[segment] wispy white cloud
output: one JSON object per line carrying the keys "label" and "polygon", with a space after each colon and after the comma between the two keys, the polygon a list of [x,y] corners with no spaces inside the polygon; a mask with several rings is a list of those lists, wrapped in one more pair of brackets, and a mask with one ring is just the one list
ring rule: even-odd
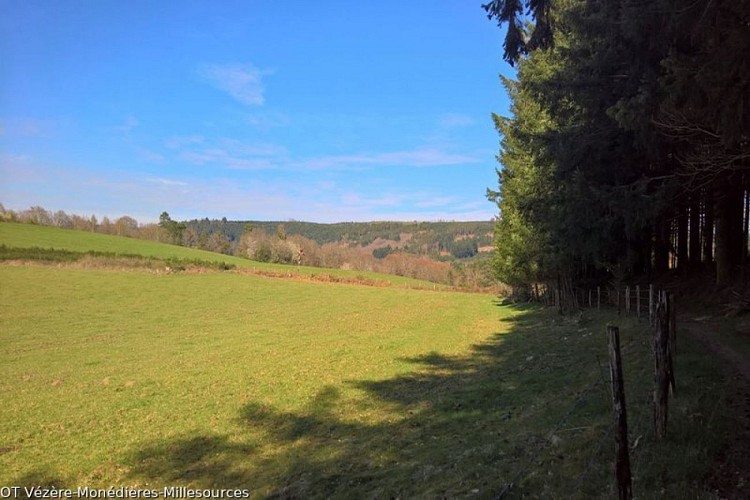
{"label": "wispy white cloud", "polygon": [[24,163],[28,162],[31,158],[27,155],[23,154],[3,153],[0,153],[0,166],[10,167],[15,166],[20,166]]}
{"label": "wispy white cloud", "polygon": [[361,194],[354,192],[344,192],[341,197],[341,203],[347,207],[368,207],[372,208],[377,207],[391,207],[399,205],[404,200],[401,196],[390,194],[384,194],[380,196],[362,196]]}
{"label": "wispy white cloud", "polygon": [[58,120],[50,119],[26,118],[5,118],[0,120],[0,136],[35,137],[48,137],[56,134],[60,128],[61,124]]}
{"label": "wispy white cloud", "polygon": [[291,171],[362,171],[380,167],[429,167],[454,166],[481,163],[482,157],[474,152],[454,152],[436,147],[419,147],[412,149],[396,151],[354,153],[350,154],[296,157],[284,147],[277,144],[246,142],[231,138],[207,138],[199,135],[171,137],[164,142],[164,146],[182,161],[195,165],[203,165],[236,170],[264,170],[273,169]]}
{"label": "wispy white cloud", "polygon": [[249,63],[244,64],[225,64],[205,65],[200,70],[200,75],[218,89],[228,93],[232,97],[241,103],[250,106],[261,106],[265,102],[262,78],[269,72],[261,70]]}
{"label": "wispy white cloud", "polygon": [[115,129],[124,134],[130,134],[134,129],[140,125],[140,123],[136,117],[132,115],[128,115],[119,125],[115,126]]}
{"label": "wispy white cloud", "polygon": [[228,138],[220,138],[215,140],[197,139],[193,140],[187,139],[170,141],[172,148],[178,150],[178,156],[182,160],[195,165],[203,165],[221,167],[236,170],[251,170],[272,169],[277,167],[286,155],[286,149],[277,145],[248,143]]}
{"label": "wispy white cloud", "polygon": [[184,187],[189,186],[187,182],[170,179],[162,178],[147,178],[146,181],[154,184],[166,187]]}
{"label": "wispy white cloud", "polygon": [[138,147],[136,149],[136,153],[139,158],[140,159],[149,163],[159,164],[163,164],[166,160],[165,156],[159,153],[153,151],[149,149]]}
{"label": "wispy white cloud", "polygon": [[459,199],[454,196],[436,196],[434,197],[429,197],[421,201],[416,201],[414,204],[415,207],[428,209],[431,208],[437,208],[446,207],[456,203]]}
{"label": "wispy white cloud", "polygon": [[0,199],[8,208],[22,209],[32,205],[75,213],[114,217],[129,215],[142,222],[153,221],[166,209],[175,219],[212,218],[283,220],[289,218],[319,222],[387,220],[489,220],[496,214],[496,206],[485,201],[463,197],[440,190],[414,192],[405,187],[391,186],[374,189],[356,188],[342,179],[335,182],[325,181],[304,185],[291,183],[283,176],[269,179],[254,175],[224,177],[220,175],[154,173],[137,175],[128,170],[103,170],[79,166],[47,165],[19,156],[1,155],[0,160]]}
{"label": "wispy white cloud", "polygon": [[247,117],[247,123],[250,125],[262,130],[268,130],[280,127],[284,127],[290,124],[290,119],[286,114],[277,112],[272,112],[270,113],[254,114]]}
{"label": "wispy white cloud", "polygon": [[381,166],[408,167],[428,167],[458,165],[476,163],[480,160],[472,154],[458,153],[452,153],[435,148],[416,148],[418,149],[389,152],[325,156],[298,162],[299,166],[311,169],[333,169]]}
{"label": "wispy white cloud", "polygon": [[191,135],[189,136],[177,136],[171,137],[165,140],[164,144],[167,148],[174,149],[178,149],[186,146],[200,144],[204,143],[204,137],[199,135]]}
{"label": "wispy white cloud", "polygon": [[275,164],[270,158],[245,158],[236,156],[225,150],[219,149],[207,149],[199,151],[188,151],[181,154],[180,158],[185,161],[197,165],[214,165],[230,169],[239,170],[265,170],[274,168]]}
{"label": "wispy white cloud", "polygon": [[446,114],[440,118],[439,125],[444,128],[458,128],[467,127],[475,124],[475,120],[467,115],[457,114]]}

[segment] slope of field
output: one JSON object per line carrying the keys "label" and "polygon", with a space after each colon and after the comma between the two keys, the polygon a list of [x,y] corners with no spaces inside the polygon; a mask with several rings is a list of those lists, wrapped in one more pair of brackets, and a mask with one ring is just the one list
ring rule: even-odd
{"label": "slope of field", "polygon": [[[506,491],[533,497],[612,496],[612,438],[604,324],[611,316],[594,314],[581,319],[560,319],[547,310],[498,307],[491,296],[271,279],[238,273],[170,274],[1,264],[0,275],[0,484],[156,488],[181,485],[197,488],[245,488],[256,497],[495,497]],[[720,442],[714,436],[723,427],[723,383],[714,364],[687,338],[681,340],[677,366],[678,396],[670,410],[670,442],[660,446],[650,440],[650,343],[646,326],[621,318],[636,495],[643,497],[656,490],[668,497],[684,497],[699,488]]]}
{"label": "slope of field", "polygon": [[351,271],[264,263],[227,255],[196,249],[156,242],[39,225],[12,223],[0,223],[0,243],[10,247],[29,248],[34,247],[51,248],[81,252],[91,251],[100,252],[109,252],[165,259],[194,259],[211,262],[224,262],[243,268],[273,274],[312,276],[327,275],[355,280],[360,277],[388,284],[430,289],[445,288],[445,285],[435,284],[404,277],[363,271]]}
{"label": "slope of field", "polygon": [[[156,275],[147,273],[53,268],[41,266],[1,267],[0,362],[3,374],[0,386],[4,401],[0,415],[0,444],[11,451],[0,455],[0,483],[6,484],[47,471],[78,483],[121,481],[157,473],[161,482],[169,482],[178,471],[159,471],[158,457],[134,458],[145,449],[177,441],[209,438],[206,450],[194,450],[202,455],[219,445],[234,450],[256,448],[272,454],[273,440],[261,424],[255,429],[247,413],[264,408],[291,413],[319,403],[322,394],[331,399],[331,414],[358,425],[381,424],[393,417],[391,408],[369,403],[363,385],[406,372],[414,363],[408,360],[435,351],[447,356],[463,352],[495,330],[496,310],[489,296],[294,282],[227,273]],[[255,470],[263,461],[258,457],[248,463],[242,477],[256,486],[273,483],[273,477]]]}

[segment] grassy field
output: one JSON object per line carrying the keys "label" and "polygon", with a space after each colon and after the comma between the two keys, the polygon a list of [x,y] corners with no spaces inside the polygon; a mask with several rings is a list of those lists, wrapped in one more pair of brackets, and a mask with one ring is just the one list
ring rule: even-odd
{"label": "grassy field", "polygon": [[[158,274],[140,271],[0,264],[0,485],[112,486],[151,487],[182,485],[200,488],[247,487],[255,497],[292,498],[495,497],[509,490],[511,497],[612,497],[614,448],[604,327],[613,317],[605,312],[560,319],[550,310],[499,305],[488,295],[283,280],[230,272]],[[680,337],[676,371],[678,396],[670,407],[669,441],[656,445],[650,436],[651,340],[645,324],[620,318],[636,497],[693,497],[699,491],[726,430],[725,385],[716,364],[687,337]]]}
{"label": "grassy field", "polygon": [[280,274],[307,277],[324,276],[352,280],[362,279],[390,285],[418,288],[440,289],[447,288],[445,285],[430,283],[405,277],[362,271],[353,271],[264,263],[233,256],[156,242],[39,225],[12,223],[0,223],[0,243],[15,248],[51,248],[79,252],[110,252],[162,259],[175,259],[198,260],[210,262],[223,262],[234,265],[239,268],[266,274]]}

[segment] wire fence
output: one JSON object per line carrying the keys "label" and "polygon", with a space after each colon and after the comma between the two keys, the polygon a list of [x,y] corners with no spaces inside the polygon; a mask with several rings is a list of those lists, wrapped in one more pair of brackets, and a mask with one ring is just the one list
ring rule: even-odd
{"label": "wire fence", "polygon": [[556,307],[561,311],[577,311],[589,309],[615,308],[619,314],[629,317],[635,317],[641,320],[647,318],[652,325],[655,317],[656,307],[659,300],[660,294],[667,293],[665,289],[650,283],[609,283],[605,285],[586,287],[560,283],[556,284],[540,283],[531,286],[529,299],[546,305]]}
{"label": "wire fence", "polygon": [[[638,366],[635,376],[632,372],[626,381],[630,388],[629,392],[638,396],[628,405],[629,415],[632,419],[628,432],[632,476],[635,483],[639,480],[649,457],[642,445],[643,439],[651,433],[654,395],[650,381],[649,371],[654,369],[652,345],[652,338],[639,333],[631,337],[621,349],[622,358],[628,358],[629,364]],[[636,284],[602,288],[568,289],[568,311],[573,305],[580,311],[587,309],[617,308],[619,314],[642,321],[647,319],[650,325],[655,325],[658,302],[666,293],[661,290],[655,290],[654,286]],[[611,389],[607,380],[609,376],[607,364],[597,357],[595,366],[588,374],[589,384],[575,394],[572,404],[563,412],[542,440],[530,437],[528,458],[521,463],[509,477],[509,481],[495,498],[504,499],[513,489],[522,484],[538,469],[538,462],[543,453],[553,444],[556,435],[560,433],[586,400],[597,393],[611,404]],[[608,420],[603,425],[600,416],[584,426],[576,427],[570,430],[603,427],[593,445],[580,474],[572,480],[572,492],[580,492],[590,477],[606,446],[614,448],[613,425]],[[567,300],[558,290],[547,288],[540,291],[536,298],[540,302],[549,306],[560,307]],[[616,495],[616,485],[612,480],[608,494]]]}

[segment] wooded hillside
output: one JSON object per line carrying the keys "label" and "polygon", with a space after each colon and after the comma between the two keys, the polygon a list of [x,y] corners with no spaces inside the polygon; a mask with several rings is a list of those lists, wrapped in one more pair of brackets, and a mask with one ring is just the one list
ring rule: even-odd
{"label": "wooded hillside", "polygon": [[281,231],[288,236],[300,236],[314,241],[320,245],[328,243],[341,243],[356,246],[366,247],[372,245],[384,248],[389,245],[405,252],[421,255],[447,253],[457,258],[465,258],[475,255],[480,247],[486,247],[492,244],[493,223],[489,221],[465,222],[389,222],[385,221],[360,223],[350,222],[326,224],[297,221],[243,221],[211,220],[205,219],[186,221],[185,225],[200,235],[222,234],[231,242],[239,241],[243,233],[249,230],[259,229],[268,234],[276,234]]}

